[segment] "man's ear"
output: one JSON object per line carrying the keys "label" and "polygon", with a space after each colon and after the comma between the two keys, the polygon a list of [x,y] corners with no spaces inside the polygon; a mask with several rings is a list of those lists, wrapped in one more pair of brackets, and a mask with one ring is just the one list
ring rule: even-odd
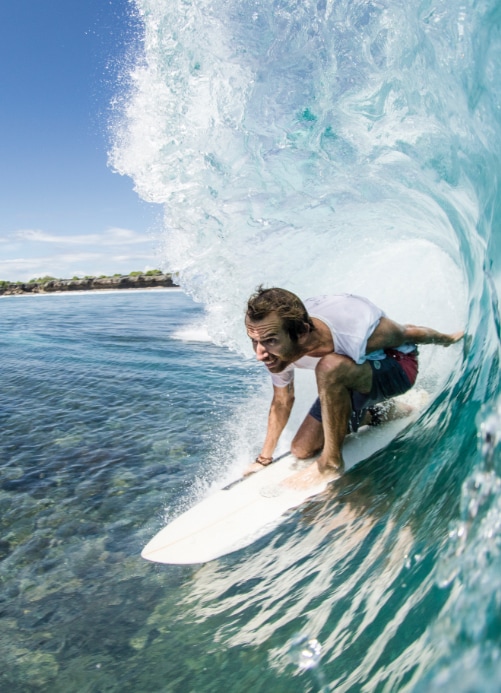
{"label": "man's ear", "polygon": [[304,330],[298,337],[298,342],[303,343],[309,336],[311,330],[311,326],[307,323],[303,321]]}

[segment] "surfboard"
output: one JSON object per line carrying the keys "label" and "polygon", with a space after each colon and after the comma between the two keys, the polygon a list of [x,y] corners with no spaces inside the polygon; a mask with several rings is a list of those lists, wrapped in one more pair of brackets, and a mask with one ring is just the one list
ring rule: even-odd
{"label": "surfboard", "polygon": [[[150,561],[169,564],[194,564],[208,562],[245,547],[272,530],[285,516],[288,512],[326,489],[328,482],[316,487],[298,491],[282,485],[283,481],[303,466],[310,464],[312,460],[300,462],[291,453],[286,453],[259,472],[240,478],[210,495],[170,522],[154,536],[141,553],[143,558]],[[346,437],[343,452],[346,470],[384,447],[410,422],[410,417],[384,423],[377,427],[364,426],[358,432]]]}

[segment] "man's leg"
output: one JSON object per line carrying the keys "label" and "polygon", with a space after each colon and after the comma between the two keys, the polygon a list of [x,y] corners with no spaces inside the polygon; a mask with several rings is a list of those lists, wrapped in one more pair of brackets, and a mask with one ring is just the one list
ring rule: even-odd
{"label": "man's leg", "polygon": [[321,450],[324,444],[324,438],[322,422],[309,413],[305,418],[298,430],[291,444],[291,452],[300,459],[306,459],[314,455]]}
{"label": "man's leg", "polygon": [[[321,422],[308,415],[297,435],[298,451],[308,452],[304,457],[311,455],[316,445],[320,446],[322,438],[318,428],[321,424],[324,437],[324,448],[318,459],[308,467],[288,478],[284,485],[294,488],[306,488],[322,482],[326,478],[333,478],[343,471],[342,445],[347,432],[350,419],[354,430],[363,423],[370,423],[367,408],[388,400],[392,397],[405,392],[412,387],[417,371],[417,356],[411,354],[404,357],[416,362],[413,376],[411,380],[401,366],[402,357],[398,359],[388,358],[378,362],[366,362],[359,366],[349,358],[335,354],[330,354],[320,360],[316,370],[317,380],[321,405]],[[367,413],[367,419],[363,416],[357,424],[352,413]],[[389,418],[398,418],[398,413],[392,411]],[[401,415],[405,415],[409,411],[402,411]]]}
{"label": "man's leg", "polygon": [[416,351],[407,354],[393,350],[386,350],[387,357],[383,360],[374,363],[372,391],[367,395],[361,395],[354,393],[353,398],[354,408],[365,409],[368,416],[360,423],[368,423],[373,426],[386,421],[406,417],[413,411],[413,407],[402,402],[397,402],[392,398],[406,392],[414,385],[418,372],[418,356]]}
{"label": "man's leg", "polygon": [[361,392],[370,392],[372,384],[372,368],[367,364],[357,365],[350,358],[336,354],[329,354],[321,359],[317,365],[316,372],[321,409],[321,422],[315,419],[310,413],[306,418],[295,437],[292,449],[296,455],[303,458],[308,457],[323,447],[321,454],[313,463],[288,478],[283,485],[297,489],[313,487],[339,475],[344,470],[341,450],[344,439],[348,432],[348,424],[352,411],[351,391],[355,389]]}
{"label": "man's leg", "polygon": [[343,470],[342,445],[348,430],[352,409],[351,391],[356,391],[362,393],[370,393],[372,386],[372,370],[368,362],[358,366],[351,358],[332,353],[322,358],[317,365],[316,370],[317,383],[321,405],[324,440],[324,448],[317,462],[320,472],[339,471]]}

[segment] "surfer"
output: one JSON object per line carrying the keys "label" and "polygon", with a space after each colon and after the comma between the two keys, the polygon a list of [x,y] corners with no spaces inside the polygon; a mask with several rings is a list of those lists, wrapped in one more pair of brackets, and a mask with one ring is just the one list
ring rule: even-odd
{"label": "surfer", "polygon": [[259,287],[248,301],[245,322],[247,332],[258,360],[264,363],[271,376],[273,387],[273,397],[269,413],[267,431],[261,452],[243,474],[256,472],[271,463],[276,444],[289,419],[294,401],[294,368],[315,369],[318,396],[292,441],[291,451],[297,458],[306,459],[320,452],[319,456],[312,464],[288,479],[288,485],[299,488],[307,487],[338,476],[343,470],[342,446],[345,436],[367,423],[374,425],[384,420],[408,414],[391,399],[407,391],[414,385],[418,371],[418,344],[452,345],[462,339],[464,332],[445,334],[430,328],[396,323],[368,299],[350,294],[328,295],[307,299],[304,303],[293,293],[284,289]]}

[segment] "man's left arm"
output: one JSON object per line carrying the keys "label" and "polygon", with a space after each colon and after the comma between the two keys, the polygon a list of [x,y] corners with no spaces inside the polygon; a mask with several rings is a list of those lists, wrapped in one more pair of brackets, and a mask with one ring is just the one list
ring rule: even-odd
{"label": "man's left arm", "polygon": [[370,353],[381,349],[396,348],[406,343],[415,344],[438,344],[444,346],[449,346],[461,340],[464,336],[464,332],[460,331],[450,334],[442,333],[428,327],[411,325],[401,325],[383,316],[378,325],[368,340],[367,344],[366,353]]}

